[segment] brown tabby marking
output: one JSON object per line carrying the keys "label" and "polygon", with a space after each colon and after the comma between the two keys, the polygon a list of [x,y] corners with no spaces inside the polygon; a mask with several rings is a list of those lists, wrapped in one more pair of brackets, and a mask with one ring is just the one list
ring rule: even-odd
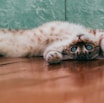
{"label": "brown tabby marking", "polygon": [[49,41],[51,40],[47,39],[45,44],[47,45],[51,42]]}
{"label": "brown tabby marking", "polygon": [[41,42],[41,38],[39,37],[37,38],[38,42]]}
{"label": "brown tabby marking", "polygon": [[89,33],[91,33],[95,35],[96,35],[96,30],[90,30]]}
{"label": "brown tabby marking", "polygon": [[34,42],[34,39],[32,37],[31,42]]}
{"label": "brown tabby marking", "polygon": [[54,27],[51,27],[51,28],[52,33],[55,29]]}
{"label": "brown tabby marking", "polygon": [[8,31],[5,29],[0,30],[4,33],[6,33]]}
{"label": "brown tabby marking", "polygon": [[42,35],[44,32],[41,28],[40,31]]}

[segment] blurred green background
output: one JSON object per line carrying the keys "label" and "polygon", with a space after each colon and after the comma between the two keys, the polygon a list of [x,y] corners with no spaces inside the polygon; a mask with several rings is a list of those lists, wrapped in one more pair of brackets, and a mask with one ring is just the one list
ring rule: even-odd
{"label": "blurred green background", "polygon": [[23,29],[32,28],[37,26],[45,22],[51,21],[55,20],[68,21],[76,23],[86,25],[84,26],[95,28],[99,28],[104,29],[104,0],[0,0],[0,27],[3,28],[18,28]]}

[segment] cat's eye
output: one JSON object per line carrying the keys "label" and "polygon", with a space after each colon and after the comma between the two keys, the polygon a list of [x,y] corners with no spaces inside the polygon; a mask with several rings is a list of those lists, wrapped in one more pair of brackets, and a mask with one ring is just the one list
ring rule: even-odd
{"label": "cat's eye", "polygon": [[77,50],[77,46],[73,46],[72,48],[71,46],[71,52],[75,52]]}
{"label": "cat's eye", "polygon": [[93,46],[91,45],[87,45],[85,46],[87,50],[92,50],[93,48]]}

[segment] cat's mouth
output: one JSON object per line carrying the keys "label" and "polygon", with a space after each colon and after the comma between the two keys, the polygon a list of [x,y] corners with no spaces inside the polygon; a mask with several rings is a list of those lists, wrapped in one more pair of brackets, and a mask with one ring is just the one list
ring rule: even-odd
{"label": "cat's mouth", "polygon": [[84,54],[80,54],[76,56],[76,60],[81,61],[92,60],[92,58],[88,55]]}
{"label": "cat's mouth", "polygon": [[88,54],[84,53],[83,53],[76,55],[76,58],[75,59],[79,61],[83,61],[92,60],[96,59],[99,55],[99,54],[96,50],[95,52],[89,53]]}

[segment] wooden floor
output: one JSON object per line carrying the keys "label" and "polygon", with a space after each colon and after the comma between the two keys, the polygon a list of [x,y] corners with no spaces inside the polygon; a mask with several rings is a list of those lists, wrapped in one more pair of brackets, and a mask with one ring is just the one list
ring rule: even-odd
{"label": "wooden floor", "polygon": [[28,59],[24,58],[1,58],[0,61],[0,103],[104,103],[104,61],[103,59],[85,62],[69,61],[65,61],[61,64],[57,65],[49,65],[41,58],[32,58]]}

